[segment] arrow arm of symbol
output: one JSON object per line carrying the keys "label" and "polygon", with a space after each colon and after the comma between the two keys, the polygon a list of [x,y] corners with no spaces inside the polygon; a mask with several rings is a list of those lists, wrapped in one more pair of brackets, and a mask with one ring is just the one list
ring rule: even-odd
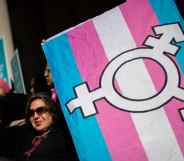
{"label": "arrow arm of symbol", "polygon": [[154,31],[157,35],[162,34],[162,38],[165,37],[163,38],[169,42],[174,39],[177,43],[178,42],[184,41],[184,35],[182,29],[179,24],[180,23],[172,23],[174,24],[170,24],[159,26],[155,26],[153,29]]}

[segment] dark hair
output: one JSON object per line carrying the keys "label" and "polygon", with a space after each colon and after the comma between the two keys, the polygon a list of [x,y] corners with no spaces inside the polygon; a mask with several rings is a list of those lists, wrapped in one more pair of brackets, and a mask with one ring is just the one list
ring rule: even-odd
{"label": "dark hair", "polygon": [[44,93],[37,93],[30,95],[30,97],[28,98],[25,114],[26,122],[29,123],[30,117],[29,112],[31,103],[35,100],[37,99],[41,99],[46,105],[46,106],[51,114],[52,114],[54,122],[56,122],[58,119],[56,108],[54,104],[54,103],[49,96]]}

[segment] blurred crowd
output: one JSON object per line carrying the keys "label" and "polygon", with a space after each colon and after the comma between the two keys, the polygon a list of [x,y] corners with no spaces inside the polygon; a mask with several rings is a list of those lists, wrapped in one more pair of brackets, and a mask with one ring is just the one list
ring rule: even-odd
{"label": "blurred crowd", "polygon": [[0,79],[0,161],[24,161],[28,160],[33,161],[76,161],[78,160],[74,145],[61,109],[55,89],[52,80],[52,75],[47,64],[43,76],[31,79],[30,84],[31,88],[28,94],[19,94],[14,92],[13,88],[10,88],[8,84],[5,81]]}

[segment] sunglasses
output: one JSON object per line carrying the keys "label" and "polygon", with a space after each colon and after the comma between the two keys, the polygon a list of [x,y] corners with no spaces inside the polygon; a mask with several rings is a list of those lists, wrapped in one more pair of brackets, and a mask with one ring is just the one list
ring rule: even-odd
{"label": "sunglasses", "polygon": [[34,116],[35,113],[37,113],[37,115],[41,115],[49,111],[47,108],[48,107],[42,106],[40,107],[39,107],[33,110],[30,109],[28,112],[28,116],[30,117]]}

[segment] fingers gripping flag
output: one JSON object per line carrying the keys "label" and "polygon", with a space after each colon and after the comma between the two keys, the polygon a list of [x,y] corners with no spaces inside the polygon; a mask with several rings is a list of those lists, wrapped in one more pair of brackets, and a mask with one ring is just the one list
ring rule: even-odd
{"label": "fingers gripping flag", "polygon": [[184,161],[184,88],[183,74],[184,70],[183,62],[184,58],[183,46],[184,36],[183,31],[184,27],[184,23],[179,13],[173,0],[138,0],[128,0],[127,2],[105,13],[59,34],[49,39],[42,44],[48,62],[52,73],[58,96],[78,154],[80,161]]}

